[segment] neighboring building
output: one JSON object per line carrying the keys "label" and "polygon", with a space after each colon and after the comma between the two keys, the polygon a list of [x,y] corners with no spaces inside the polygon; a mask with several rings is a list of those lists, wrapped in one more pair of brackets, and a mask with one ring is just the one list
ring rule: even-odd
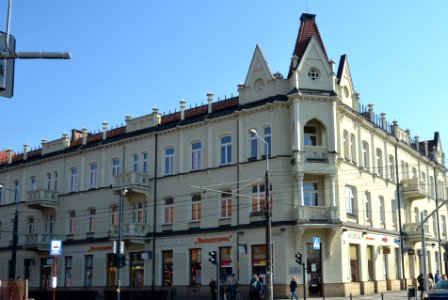
{"label": "neighboring building", "polygon": [[[295,263],[294,254],[301,252],[308,267],[307,278],[309,295],[342,296],[363,294],[403,288],[423,270],[420,232],[417,228],[422,213],[426,217],[446,198],[446,171],[439,133],[431,141],[421,141],[399,128],[397,122],[388,123],[384,113],[376,114],[372,105],[362,106],[353,86],[347,56],[341,56],[337,73],[328,57],[313,15],[303,14],[291,65],[287,78],[271,72],[258,45],[255,50],[245,83],[238,86],[239,96],[216,102],[209,93],[207,105],[185,110],[185,101],[180,102],[180,112],[163,116],[155,108],[151,114],[136,118],[126,117],[126,126],[110,130],[103,123],[103,131],[92,135],[84,129],[50,142],[43,141],[41,149],[15,154],[9,151],[0,164],[0,184],[7,188],[0,191],[0,278],[7,279],[11,248],[15,194],[19,203],[19,248],[17,254],[17,275],[28,278],[31,289],[48,288],[51,282],[52,264],[49,248],[51,239],[62,239],[63,248],[57,264],[58,286],[62,289],[96,288],[100,293],[112,291],[116,280],[112,245],[118,234],[120,192],[127,190],[124,201],[123,237],[128,264],[121,270],[123,290],[137,290],[141,287],[177,288],[178,296],[201,297],[209,294],[208,281],[216,277],[215,266],[208,262],[208,251],[218,250],[223,274],[236,274],[243,290],[247,289],[252,273],[258,272],[264,277],[266,259],[264,210],[265,204],[265,160],[268,153],[272,204],[273,275],[276,298],[289,296],[289,280],[293,274],[302,282],[302,269]],[[448,272],[443,259],[447,242],[447,209],[444,205],[426,224],[428,271]],[[254,128],[267,146],[248,132]]]}

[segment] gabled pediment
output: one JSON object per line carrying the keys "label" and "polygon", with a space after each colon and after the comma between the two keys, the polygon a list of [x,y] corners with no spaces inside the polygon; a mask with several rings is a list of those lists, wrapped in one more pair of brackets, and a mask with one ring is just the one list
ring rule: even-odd
{"label": "gabled pediment", "polygon": [[262,53],[261,49],[258,44],[255,49],[249,69],[245,82],[245,86],[250,86],[254,88],[255,83],[262,84],[260,80],[263,80],[265,85],[268,80],[273,80],[274,77]]}
{"label": "gabled pediment", "polygon": [[345,104],[349,105],[350,107],[355,108],[354,101],[358,101],[355,95],[355,90],[351,74],[348,60],[347,55],[343,54],[339,62],[338,71],[336,77],[336,89],[339,96]]}

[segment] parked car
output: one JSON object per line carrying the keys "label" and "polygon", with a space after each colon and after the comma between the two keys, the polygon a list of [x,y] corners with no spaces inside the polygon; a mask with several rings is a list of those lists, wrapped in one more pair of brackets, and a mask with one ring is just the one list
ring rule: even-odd
{"label": "parked car", "polygon": [[429,291],[428,292],[428,300],[435,300],[448,299],[448,280],[441,280]]}

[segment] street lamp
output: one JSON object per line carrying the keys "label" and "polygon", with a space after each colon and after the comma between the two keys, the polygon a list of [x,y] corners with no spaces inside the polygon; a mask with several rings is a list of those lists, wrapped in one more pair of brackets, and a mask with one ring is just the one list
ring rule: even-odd
{"label": "street lamp", "polygon": [[271,209],[269,177],[269,144],[266,140],[259,136],[258,132],[253,128],[248,131],[251,135],[256,137],[265,144],[266,150],[265,152],[266,156],[265,186],[265,200],[266,234],[266,287],[267,285],[266,294],[266,300],[273,300],[272,260],[272,253],[271,242],[272,230]]}
{"label": "street lamp", "polygon": [[[124,203],[124,198],[128,191],[127,189],[124,189],[120,191],[119,203],[119,209],[118,214],[119,212],[118,229],[118,237],[116,247],[116,256],[117,260],[116,269],[116,292],[117,300],[121,300],[121,290],[120,292],[121,286],[121,278],[120,280],[121,273],[120,271],[123,266],[121,262],[122,256],[124,253],[124,249],[121,248],[122,238],[122,230]],[[120,261],[120,263],[117,262]]]}
{"label": "street lamp", "polygon": [[13,241],[11,251],[12,251],[11,258],[11,263],[9,267],[9,279],[10,279],[14,280],[16,276],[16,259],[17,255],[18,235],[18,187],[15,187],[15,189],[12,189],[6,188],[2,185],[0,185],[0,191],[5,190],[6,190],[10,191],[14,193],[14,199],[16,207],[15,208],[14,222],[13,229]]}

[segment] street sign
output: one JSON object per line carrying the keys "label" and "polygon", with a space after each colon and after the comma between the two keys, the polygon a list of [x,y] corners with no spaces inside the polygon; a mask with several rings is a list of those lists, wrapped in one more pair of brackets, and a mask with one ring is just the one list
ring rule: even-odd
{"label": "street sign", "polygon": [[320,238],[318,237],[313,237],[313,250],[320,250]]}
{"label": "street sign", "polygon": [[51,240],[50,247],[50,255],[61,255],[62,253],[62,241],[60,240]]}

